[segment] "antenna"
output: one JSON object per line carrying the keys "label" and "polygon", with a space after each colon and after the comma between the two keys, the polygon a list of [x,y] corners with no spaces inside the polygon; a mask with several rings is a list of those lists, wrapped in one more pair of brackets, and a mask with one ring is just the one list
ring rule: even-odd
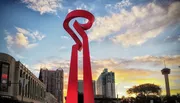
{"label": "antenna", "polygon": [[166,69],[166,67],[165,60],[164,61],[164,65]]}

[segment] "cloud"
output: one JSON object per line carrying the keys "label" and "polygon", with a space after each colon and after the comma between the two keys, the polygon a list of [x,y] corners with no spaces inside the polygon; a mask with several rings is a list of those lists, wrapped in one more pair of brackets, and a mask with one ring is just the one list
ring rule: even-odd
{"label": "cloud", "polygon": [[178,12],[180,8],[180,2],[175,2],[170,5],[167,7],[163,7],[153,3],[153,2],[143,6],[134,6],[128,11],[124,9],[121,9],[121,12],[117,13],[113,13],[109,16],[100,17],[96,17],[96,21],[94,25],[89,34],[90,41],[95,40],[100,40],[109,37],[112,41],[116,43],[120,43],[124,46],[126,47],[131,46],[135,46],[140,45],[144,43],[148,40],[156,37],[166,29],[169,25],[174,24],[180,22],[180,13]]}
{"label": "cloud", "polygon": [[[153,56],[143,56],[135,57],[132,59],[122,59],[118,58],[100,59],[91,59],[91,63],[93,74],[93,76],[97,76],[98,75],[102,72],[104,68],[110,68],[108,69],[115,72],[119,72],[122,77],[125,77],[130,74],[137,74],[137,73],[141,74],[136,76],[147,76],[154,73],[158,73],[158,75],[160,71],[164,66],[163,65],[163,60],[165,60],[168,66],[180,65],[180,55],[174,55],[172,56],[163,56],[159,57]],[[49,69],[57,68],[60,67],[66,69],[65,71],[68,71],[69,69],[69,65],[70,61],[68,60],[64,60],[61,58],[53,57],[55,58],[47,58],[38,62],[35,66],[37,68],[43,67],[47,67]],[[79,65],[80,73],[82,73],[82,60],[79,60]],[[157,66],[161,66],[162,68],[156,67]],[[146,64],[152,64],[150,65],[146,66],[148,65]],[[97,79],[97,77],[93,78],[96,79]],[[156,63],[156,65],[153,64]],[[148,70],[147,68],[148,66]]]}
{"label": "cloud", "polygon": [[124,46],[127,47],[129,46],[140,45],[146,42],[148,39],[153,38],[160,34],[164,29],[164,27],[160,28],[148,31],[144,31],[140,30],[143,28],[141,28],[134,30],[127,30],[127,32],[123,34],[121,34],[117,36],[116,36],[111,40],[116,43],[120,43]]}
{"label": "cloud", "polygon": [[27,30],[22,28],[16,27],[15,27],[18,32],[30,37],[32,38],[30,39],[33,39],[35,41],[39,41],[43,39],[44,37],[45,39],[45,35],[41,34],[40,32],[36,30],[36,31]]}
{"label": "cloud", "polygon": [[57,14],[57,10],[60,9],[62,9],[62,0],[20,0],[24,3],[27,4],[27,7],[35,11],[41,12],[40,13],[41,15],[45,13],[50,13]]}
{"label": "cloud", "polygon": [[69,13],[74,10],[71,9],[68,9],[68,13]]}
{"label": "cloud", "polygon": [[166,56],[158,56],[160,57],[156,56],[152,56],[146,55],[147,56],[134,57],[134,60],[141,62],[151,62],[158,63],[160,65],[165,65],[163,64],[164,60],[167,66],[171,66],[176,65],[176,66],[180,65],[180,55]]}
{"label": "cloud", "polygon": [[180,35],[169,35],[171,36],[167,36],[164,40],[164,42],[175,42],[180,41]]}
{"label": "cloud", "polygon": [[89,5],[87,5],[83,3],[77,4],[79,3],[76,4],[75,2],[76,9],[79,10],[86,10],[90,11],[94,10],[94,5],[93,4]]}
{"label": "cloud", "polygon": [[82,3],[75,9],[79,10],[83,10],[81,9],[86,10],[87,10],[87,5],[86,5],[83,3]]}
{"label": "cloud", "polygon": [[28,47],[27,46],[29,45],[28,36],[27,38],[24,34],[20,33],[17,33],[16,38],[15,36],[15,41],[18,46]]}
{"label": "cloud", "polygon": [[[175,55],[171,56],[163,56],[159,57],[151,56],[143,56],[135,57],[132,59],[120,59],[114,58],[106,59],[102,59],[94,60],[96,59],[91,59],[91,64],[93,73],[94,79],[98,79],[97,78],[96,76],[100,74],[104,68],[108,68],[112,71],[117,72],[115,71],[119,72],[122,77],[126,77],[130,73],[135,74],[139,73],[141,77],[142,76],[147,76],[154,73],[158,73],[159,75],[160,70],[164,67],[163,63],[163,59],[164,61],[165,59],[167,67],[168,66],[173,66],[180,65],[180,56],[179,55]],[[79,60],[79,68],[82,72],[82,60]],[[56,61],[60,61],[62,60],[58,60]],[[70,61],[66,61],[66,63],[68,62]],[[57,63],[59,62],[55,62],[53,63]],[[69,67],[67,66],[66,66],[67,68]],[[66,65],[68,65],[67,63]]]}
{"label": "cloud", "polygon": [[86,3],[86,4],[83,2],[79,1],[76,1],[73,3],[73,7],[68,8],[68,13],[74,10],[86,10],[91,12],[93,9],[94,11],[95,5],[91,3]]}
{"label": "cloud", "polygon": [[61,36],[62,39],[71,39],[67,36]]}
{"label": "cloud", "polygon": [[61,68],[63,68],[66,72],[68,68],[69,70],[69,60],[64,60],[61,58],[54,57],[52,58],[47,58],[43,60],[38,61],[38,63],[34,65],[33,64],[33,68],[38,70],[39,69],[40,71],[40,68],[54,69]]}
{"label": "cloud", "polygon": [[14,42],[13,37],[9,35],[8,34],[6,38],[5,38],[8,45],[12,45]]}
{"label": "cloud", "polygon": [[105,7],[108,11],[113,12],[117,11],[117,12],[121,10],[123,8],[131,6],[133,4],[128,0],[122,0],[121,2],[117,2],[117,3],[113,5],[111,4],[106,4]]}
{"label": "cloud", "polygon": [[15,27],[17,31],[23,34],[29,34],[29,31],[22,28],[16,27]]}
{"label": "cloud", "polygon": [[67,49],[67,47],[63,46],[62,46],[57,50],[62,51]]}
{"label": "cloud", "polygon": [[21,55],[17,54],[16,53],[16,57],[19,59],[25,59],[25,57]]}
{"label": "cloud", "polygon": [[24,28],[15,27],[17,31],[15,35],[11,35],[6,29],[6,32],[5,32],[7,36],[5,38],[7,44],[7,48],[9,51],[11,53],[15,55],[17,56],[15,57],[21,58],[25,58],[19,54],[21,51],[32,48],[38,45],[38,43],[37,42],[41,40],[46,36],[42,34],[37,31],[33,32],[30,30],[22,29]]}
{"label": "cloud", "polygon": [[[93,80],[97,80],[98,77],[105,67],[106,68],[107,68],[115,73],[115,77],[116,89],[119,96],[126,95],[126,93],[127,87],[131,87],[135,85],[146,83],[154,83],[159,85],[163,88],[165,88],[164,83],[164,78],[160,71],[162,68],[157,67],[153,65],[148,65],[150,69],[147,69],[147,64],[152,63],[156,63],[162,67],[163,63],[160,63],[160,62],[159,58],[165,58],[167,61],[167,65],[180,65],[179,59],[180,55],[175,55],[173,56],[164,56],[158,57],[150,56],[143,56],[135,57],[132,59],[111,58],[107,59],[91,59],[91,64],[92,70]],[[65,89],[64,94],[66,94],[68,80],[69,74],[69,65],[70,61],[68,60],[64,60],[61,58],[55,57],[51,57],[49,58],[45,58],[45,59],[38,62],[37,64],[33,65],[34,70],[36,69],[37,71],[41,68],[53,69],[54,70],[60,67],[64,70],[65,80]],[[174,89],[178,89],[177,81],[179,80],[180,72],[180,70],[178,69],[171,68],[171,73],[169,77],[170,79],[170,84],[173,90]],[[83,77],[82,60],[79,60],[78,78],[80,79],[84,78]]]}

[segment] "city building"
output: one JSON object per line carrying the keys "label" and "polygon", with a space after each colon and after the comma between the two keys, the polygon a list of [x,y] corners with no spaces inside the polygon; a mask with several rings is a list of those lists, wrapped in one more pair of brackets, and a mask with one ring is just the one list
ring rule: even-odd
{"label": "city building", "polygon": [[114,72],[108,72],[108,69],[105,68],[98,78],[96,85],[97,84],[96,88],[97,90],[97,95],[103,95],[104,97],[111,98],[115,98],[115,76]]}
{"label": "city building", "polygon": [[62,69],[52,70],[48,70],[47,68],[43,69],[41,67],[39,78],[46,86],[46,91],[51,93],[52,94],[57,98],[58,102],[59,103],[63,103],[63,98],[64,100],[63,95],[64,81],[63,83],[64,79],[64,73]]}
{"label": "city building", "polygon": [[[79,93],[83,93],[83,80],[78,80],[78,91]],[[96,90],[95,81],[93,79],[92,83],[93,81],[93,85],[94,95],[96,95]]]}
{"label": "city building", "polygon": [[45,102],[44,101],[46,91],[46,87],[31,71],[24,65],[19,61],[16,61],[13,57],[9,55],[4,53],[0,53],[0,98],[8,98],[13,100],[11,101],[16,100],[26,102],[41,103]]}
{"label": "city building", "polygon": [[50,93],[51,92],[46,92],[45,103],[58,103],[57,98],[53,97],[55,96]]}

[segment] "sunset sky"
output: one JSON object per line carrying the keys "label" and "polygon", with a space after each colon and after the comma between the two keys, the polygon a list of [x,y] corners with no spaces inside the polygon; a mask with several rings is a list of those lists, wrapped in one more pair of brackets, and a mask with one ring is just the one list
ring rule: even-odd
{"label": "sunset sky", "polygon": [[[25,65],[38,77],[40,68],[44,68],[53,69],[62,68],[64,71],[65,80],[64,81],[65,91],[64,89],[65,96],[67,87],[69,68],[69,62],[71,54],[71,48],[74,42],[68,34],[63,28],[63,22],[66,16],[71,10],[82,9],[90,11],[95,17],[95,21],[91,29],[87,31],[89,39],[90,50],[93,79],[96,80],[105,67],[111,71],[115,72],[116,93],[120,96],[127,96],[126,91],[129,88],[135,85],[146,83],[153,83],[161,86],[163,90],[163,94],[165,94],[164,76],[160,73],[164,66],[163,61],[165,61],[166,66],[172,70],[170,76],[169,74],[171,94],[180,93],[180,17],[180,1],[176,0],[0,0],[0,52],[7,53],[13,56],[16,60],[20,60]],[[82,51],[79,55],[79,79],[82,79]],[[86,19],[78,19],[80,23],[85,23]]]}

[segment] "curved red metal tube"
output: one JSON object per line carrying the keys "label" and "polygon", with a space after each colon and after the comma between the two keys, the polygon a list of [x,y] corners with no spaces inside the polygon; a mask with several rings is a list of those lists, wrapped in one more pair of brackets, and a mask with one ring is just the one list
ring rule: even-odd
{"label": "curved red metal tube", "polygon": [[[66,103],[77,103],[78,101],[77,96],[78,98],[78,79],[77,81],[78,75],[77,77],[78,69],[78,50],[81,51],[79,50],[83,49],[83,75],[84,99],[84,103],[94,103],[94,95],[92,81],[91,65],[90,60],[89,45],[88,41],[88,37],[84,30],[90,29],[94,21],[94,17],[90,12],[83,10],[74,10],[67,15],[65,20],[63,24],[65,30],[69,33],[76,43],[76,44],[73,45],[72,50],[71,60],[70,67],[70,72],[69,77],[67,94]],[[78,33],[79,33],[82,38],[82,43],[78,37],[69,26],[69,22],[73,19],[78,17],[82,17],[88,19],[88,22],[85,24],[81,24],[76,21],[76,19],[73,25],[73,26]]]}
{"label": "curved red metal tube", "polygon": [[[73,19],[78,17],[82,17],[88,19],[88,22],[85,24],[80,24],[78,23],[80,27],[84,30],[89,30],[87,29],[91,28],[92,25],[94,21],[94,17],[90,12],[83,10],[75,10],[71,12],[66,16],[66,17],[63,24],[64,29],[67,31],[74,40],[79,47],[78,50],[81,50],[82,46],[82,44],[80,40],[77,36],[69,26],[69,22]],[[75,27],[74,24],[73,26]],[[76,20],[75,22],[77,22]]]}

